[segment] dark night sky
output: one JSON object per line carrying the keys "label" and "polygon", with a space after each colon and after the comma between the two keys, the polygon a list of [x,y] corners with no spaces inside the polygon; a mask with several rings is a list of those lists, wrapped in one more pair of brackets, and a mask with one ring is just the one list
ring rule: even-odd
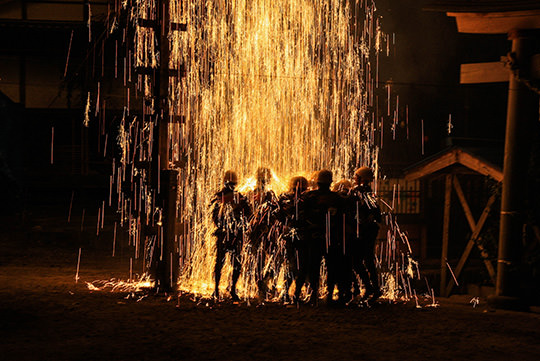
{"label": "dark night sky", "polygon": [[[386,142],[389,149],[383,151],[383,160],[388,159],[395,161],[401,158],[402,164],[409,164],[423,158],[420,149],[420,120],[424,119],[425,135],[425,155],[434,154],[446,145],[448,119],[451,114],[453,127],[450,136],[456,138],[482,138],[503,141],[506,112],[507,83],[459,85],[460,64],[467,63],[497,61],[510,50],[510,42],[506,40],[506,35],[475,35],[458,33],[454,18],[449,17],[443,12],[423,11],[422,6],[427,2],[417,1],[403,1],[381,0],[376,3],[383,14],[383,27],[389,33],[395,33],[396,39],[395,51],[387,62],[384,75],[392,80],[396,95],[400,95],[400,104],[407,104],[409,109],[410,141],[406,142],[404,128],[393,147],[391,141]],[[404,109],[399,115],[405,118]]]}

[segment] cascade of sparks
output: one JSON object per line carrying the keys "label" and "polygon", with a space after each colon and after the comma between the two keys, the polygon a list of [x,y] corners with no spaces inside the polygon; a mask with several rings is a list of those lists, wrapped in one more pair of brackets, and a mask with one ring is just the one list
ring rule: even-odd
{"label": "cascade of sparks", "polygon": [[[168,142],[170,165],[179,167],[178,208],[182,231],[178,237],[180,253],[179,289],[203,297],[212,295],[214,284],[215,241],[209,209],[212,196],[221,187],[224,172],[229,169],[237,172],[240,179],[239,190],[244,192],[254,188],[256,168],[263,166],[272,169],[271,189],[277,194],[283,192],[290,177],[309,174],[323,168],[332,169],[335,181],[350,177],[355,168],[364,165],[373,167],[378,178],[378,157],[382,120],[375,117],[379,56],[384,51],[388,53],[389,37],[381,31],[373,0],[295,0],[169,0],[170,23],[187,24],[186,32],[171,28],[168,33],[169,69],[185,69],[185,75],[169,77],[168,105],[171,118],[178,117],[183,121],[169,123]],[[141,239],[141,228],[150,223],[161,226],[162,209],[154,203],[158,190],[152,188],[147,168],[136,164],[152,161],[157,118],[152,116],[154,107],[152,76],[130,71],[137,67],[158,68],[161,58],[156,46],[159,34],[142,22],[157,19],[158,0],[133,0],[120,4],[133,30],[132,51],[127,41],[124,62],[124,84],[127,89],[127,101],[118,136],[120,162],[112,165],[111,192],[116,184],[121,225],[129,229],[130,243],[135,249],[135,258],[143,258],[148,265],[154,248],[159,246],[156,235]],[[412,297],[413,292],[409,279],[415,277],[406,234],[400,231],[394,217],[388,217],[390,228],[387,239],[379,248],[377,256],[378,266],[385,271],[382,277],[385,298],[397,298],[399,293]],[[249,299],[258,293],[253,271],[258,260],[245,247],[241,255],[243,269],[238,285],[238,296]],[[130,114],[130,84],[135,85],[135,93],[142,98],[142,115]],[[273,271],[274,299],[282,295],[285,269],[280,268]],[[223,292],[230,283],[232,268],[228,259],[223,268],[221,286]],[[118,31],[116,18],[110,32]]]}
{"label": "cascade of sparks", "polygon": [[[177,32],[172,43],[171,64],[186,64],[187,74],[185,79],[173,84],[172,104],[181,106],[187,120],[181,132],[188,158],[188,164],[183,172],[182,183],[183,224],[190,225],[185,248],[191,251],[181,274],[180,287],[187,291],[208,296],[213,290],[214,239],[211,235],[212,225],[208,211],[210,198],[221,185],[224,171],[231,168],[240,175],[240,190],[248,189],[254,182],[254,174],[259,165],[273,169],[274,179],[270,186],[279,194],[290,177],[324,168],[333,169],[336,179],[347,177],[353,167],[366,164],[372,166],[377,164],[377,149],[370,140],[374,127],[368,108],[373,105],[371,61],[381,49],[381,37],[373,3],[366,2],[362,10],[366,17],[360,25],[351,15],[360,9],[360,4],[353,4],[353,8],[341,0],[324,1],[250,0],[224,1],[191,1],[187,6],[171,5],[171,21],[188,23],[188,32]],[[242,254],[243,271],[240,281],[240,295],[246,297],[257,294],[252,271],[256,260],[245,250]],[[278,285],[283,281],[283,270],[273,270]],[[224,270],[223,285],[228,280],[231,266]]]}

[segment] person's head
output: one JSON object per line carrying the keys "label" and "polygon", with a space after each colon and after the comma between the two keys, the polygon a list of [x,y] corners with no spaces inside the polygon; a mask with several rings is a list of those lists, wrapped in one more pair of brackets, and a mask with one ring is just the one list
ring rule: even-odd
{"label": "person's head", "polygon": [[343,194],[347,194],[352,187],[353,186],[351,182],[347,179],[343,179],[333,185],[332,190],[332,191],[337,192]]}
{"label": "person's head", "polygon": [[289,192],[299,194],[304,192],[308,187],[308,182],[306,178],[302,176],[298,176],[291,178],[291,179],[289,183]]}
{"label": "person's head", "polygon": [[374,179],[374,174],[372,169],[368,167],[364,166],[359,168],[354,172],[354,179],[356,184],[359,185],[369,185]]}
{"label": "person's head", "polygon": [[317,179],[319,171],[315,171],[311,173],[308,180],[308,188],[309,190],[313,190],[317,188]]}
{"label": "person's head", "polygon": [[257,187],[262,188],[264,188],[269,182],[272,176],[271,175],[271,170],[265,167],[259,167],[256,172],[257,186]]}
{"label": "person's head", "polygon": [[224,179],[224,183],[225,185],[233,188],[237,186],[238,180],[237,174],[233,171],[231,170],[229,170],[225,172]]}
{"label": "person's head", "polygon": [[333,176],[331,171],[326,169],[325,169],[318,171],[317,179],[317,183],[319,188],[325,189],[329,188],[332,182],[332,176]]}

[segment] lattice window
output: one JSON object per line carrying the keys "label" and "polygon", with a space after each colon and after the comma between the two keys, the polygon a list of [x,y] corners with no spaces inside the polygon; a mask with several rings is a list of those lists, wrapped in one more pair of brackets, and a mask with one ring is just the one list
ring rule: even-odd
{"label": "lattice window", "polygon": [[377,194],[383,202],[382,209],[385,212],[393,209],[393,213],[400,214],[420,214],[420,180],[408,181],[401,178],[391,178],[378,181]]}

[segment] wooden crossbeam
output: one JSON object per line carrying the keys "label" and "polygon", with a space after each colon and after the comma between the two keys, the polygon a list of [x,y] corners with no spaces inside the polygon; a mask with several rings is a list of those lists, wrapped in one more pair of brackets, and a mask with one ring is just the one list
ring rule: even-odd
{"label": "wooden crossbeam", "polygon": [[187,24],[185,23],[173,23],[175,22],[171,23],[171,30],[176,31],[187,31]]}
{"label": "wooden crossbeam", "polygon": [[[511,75],[509,69],[507,69],[502,61],[496,62],[473,63],[465,64],[461,64],[460,77],[460,84],[466,84],[490,83],[501,82],[509,82]],[[536,54],[530,57],[530,67],[528,70],[530,79],[540,80],[540,54]]]}
{"label": "wooden crossbeam", "polygon": [[510,78],[510,73],[508,69],[506,69],[503,63],[499,61],[499,62],[472,63],[470,64],[461,64],[460,79],[460,84],[494,83],[495,82],[508,82]]}
{"label": "wooden crossbeam", "polygon": [[[481,244],[477,242],[479,235],[490,212],[492,206],[496,198],[495,193],[490,197],[477,223],[474,220],[472,213],[464,195],[462,188],[457,177],[454,177],[453,185],[463,209],[472,232],[471,238],[467,244],[455,270],[455,278],[458,279],[463,269],[473,247],[476,244],[481,254],[484,263],[493,282],[495,282],[495,271],[493,266],[489,260],[487,252]],[[452,278],[446,287],[445,297],[449,296],[455,283]]]}
{"label": "wooden crossbeam", "polygon": [[[160,25],[158,21],[154,19],[149,19],[139,18],[137,22],[140,27],[147,28],[151,28],[155,30],[158,29]],[[179,23],[172,22],[170,25],[172,31],[187,31],[187,24],[185,23]]]}
{"label": "wooden crossbeam", "polygon": [[[153,68],[149,66],[140,66],[135,68],[135,72],[138,74],[145,75],[150,75],[148,76],[155,75],[159,72],[159,68]],[[184,77],[186,74],[186,68],[184,64],[180,64],[179,68],[176,69],[172,68],[168,69],[168,76],[171,77]]]}

